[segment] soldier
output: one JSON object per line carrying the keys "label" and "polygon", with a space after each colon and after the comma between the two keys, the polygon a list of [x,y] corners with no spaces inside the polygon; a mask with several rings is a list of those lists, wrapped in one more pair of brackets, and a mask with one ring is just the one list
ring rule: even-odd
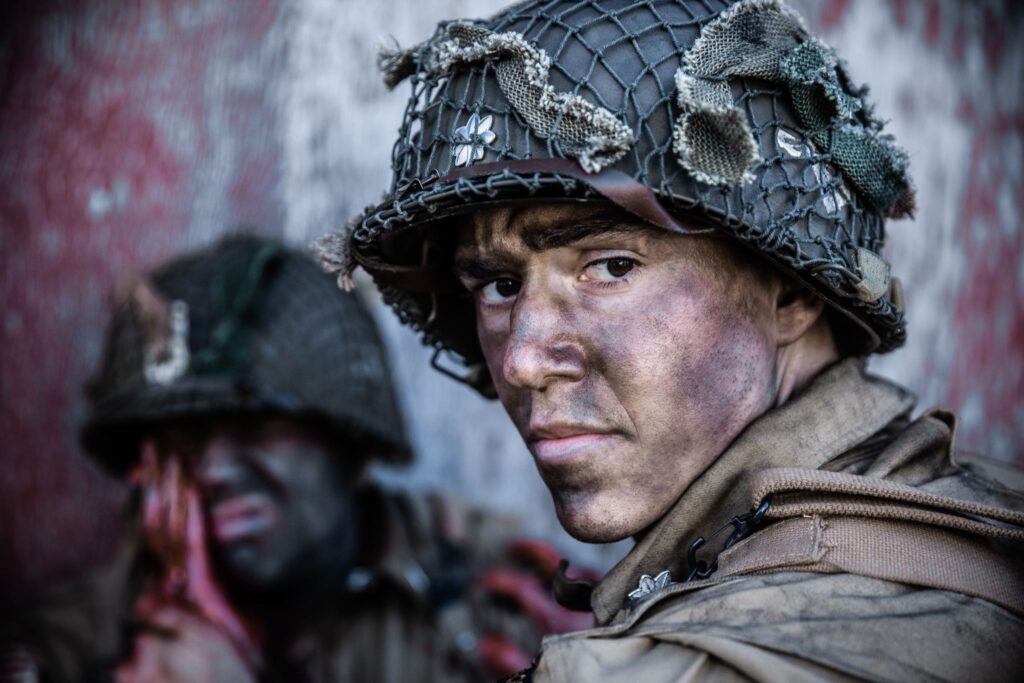
{"label": "soldier", "polygon": [[178,258],[122,289],[99,372],[90,387],[91,415],[83,430],[84,447],[107,469],[136,483],[120,559],[113,565],[57,591],[13,615],[5,631],[19,644],[17,670],[36,670],[46,681],[116,680],[122,682],[181,681],[399,681],[480,680],[525,665],[545,629],[567,630],[577,623],[569,612],[539,599],[535,576],[554,573],[549,549],[524,541],[510,546],[515,557],[504,557],[515,527],[509,521],[469,511],[441,499],[386,493],[362,476],[371,459],[400,464],[412,457],[390,382],[383,348],[370,316],[355,297],[339,291],[311,259],[264,239],[238,234],[205,251]]}
{"label": "soldier", "polygon": [[520,2],[489,20],[446,22],[422,46],[381,55],[387,83],[411,79],[413,93],[394,149],[392,190],[341,234],[321,239],[324,262],[343,276],[360,266],[371,274],[395,312],[437,350],[435,365],[501,402],[527,443],[565,529],[584,542],[636,539],[633,550],[596,586],[565,580],[558,594],[568,601],[589,600],[596,628],[545,639],[535,667],[523,680],[1011,680],[1020,675],[1024,632],[1024,501],[1019,473],[953,450],[956,417],[938,409],[911,420],[914,399],[905,389],[865,373],[865,357],[898,348],[906,338],[901,290],[882,254],[885,218],[910,214],[914,203],[906,156],[889,138],[831,49],[810,35],[797,15],[778,0],[573,1]]}

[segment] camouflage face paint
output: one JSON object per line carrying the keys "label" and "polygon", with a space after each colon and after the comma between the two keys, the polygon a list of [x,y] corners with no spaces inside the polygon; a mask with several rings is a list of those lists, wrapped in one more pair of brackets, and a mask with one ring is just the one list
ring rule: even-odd
{"label": "camouflage face paint", "polygon": [[569,532],[584,541],[605,542],[635,535],[657,519],[751,420],[768,408],[775,397],[775,347],[772,315],[775,291],[746,268],[731,262],[725,247],[706,237],[676,235],[632,226],[598,232],[561,245],[548,241],[546,249],[531,248],[532,233],[549,231],[593,219],[576,207],[543,205],[515,211],[504,209],[479,214],[461,233],[455,267],[476,298],[478,336],[499,396],[534,456],[539,471],[552,493],[560,520]]}
{"label": "camouflage face paint", "polygon": [[342,571],[355,561],[357,543],[354,519],[353,482],[343,481],[345,470],[339,466],[339,456],[312,432],[295,421],[283,418],[237,418],[211,421],[212,427],[196,454],[195,475],[208,519],[213,555],[225,576],[249,589],[264,589],[290,584],[327,567]]}

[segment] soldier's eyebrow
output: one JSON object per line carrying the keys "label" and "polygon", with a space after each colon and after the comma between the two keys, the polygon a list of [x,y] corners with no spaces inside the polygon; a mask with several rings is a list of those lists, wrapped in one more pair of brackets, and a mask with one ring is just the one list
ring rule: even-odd
{"label": "soldier's eyebrow", "polygon": [[[521,257],[514,254],[524,247],[534,252],[570,246],[581,241],[597,236],[626,236],[644,232],[659,232],[659,229],[623,212],[600,211],[576,212],[555,217],[541,216],[519,209],[511,212],[497,229],[497,233],[492,232],[485,246],[477,246],[475,252],[456,256],[451,269],[458,278],[482,281],[493,280],[515,271]],[[539,224],[527,223],[528,220],[538,220]]]}
{"label": "soldier's eyebrow", "polygon": [[494,280],[503,275],[507,275],[510,269],[507,263],[497,259],[475,256],[456,258],[452,268],[457,278],[484,281]]}
{"label": "soldier's eyebrow", "polygon": [[580,218],[570,217],[551,224],[525,230],[519,233],[521,241],[531,250],[536,252],[568,246],[597,235],[625,235],[656,230],[639,219],[631,219],[613,215],[608,216],[599,214]]}

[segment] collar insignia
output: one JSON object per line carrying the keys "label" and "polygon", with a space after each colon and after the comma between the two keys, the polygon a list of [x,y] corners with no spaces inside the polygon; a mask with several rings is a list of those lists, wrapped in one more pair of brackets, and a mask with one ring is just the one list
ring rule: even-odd
{"label": "collar insignia", "polygon": [[640,579],[638,588],[630,592],[628,596],[631,601],[638,602],[645,599],[654,593],[675,584],[672,580],[669,570],[664,570],[652,578],[650,575],[644,574]]}

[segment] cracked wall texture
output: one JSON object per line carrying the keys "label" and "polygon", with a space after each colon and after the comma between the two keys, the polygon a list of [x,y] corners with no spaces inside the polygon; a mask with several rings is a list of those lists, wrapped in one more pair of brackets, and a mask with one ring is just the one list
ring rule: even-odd
{"label": "cracked wall texture", "polygon": [[[377,44],[392,36],[405,46],[428,37],[440,18],[489,15],[505,3],[458,0],[425,3],[316,0],[256,0],[242,4],[185,0],[42,2],[20,10],[5,9],[0,25],[0,338],[3,351],[0,492],[0,583],[10,591],[35,588],[109,555],[117,528],[114,502],[121,491],[81,458],[74,432],[85,411],[81,386],[98,357],[109,289],[123,276],[214,239],[230,225],[248,223],[300,245],[329,230],[378,197],[389,181],[389,155],[407,92],[387,92],[373,64]],[[792,0],[816,32],[843,54],[856,82],[868,82],[889,129],[910,152],[920,199],[916,220],[889,223],[889,256],[908,293],[909,342],[904,349],[873,361],[873,369],[912,387],[923,406],[945,405],[961,412],[960,445],[1024,465],[1024,245],[1018,217],[1024,210],[1024,48],[1021,7],[1011,0],[964,3],[948,0]],[[574,543],[557,527],[550,502],[519,439],[499,408],[429,369],[427,352],[378,305],[419,460],[409,471],[380,473],[391,484],[452,491],[474,502],[521,513],[531,533],[549,537],[574,558],[606,567],[626,546],[596,547]]]}

